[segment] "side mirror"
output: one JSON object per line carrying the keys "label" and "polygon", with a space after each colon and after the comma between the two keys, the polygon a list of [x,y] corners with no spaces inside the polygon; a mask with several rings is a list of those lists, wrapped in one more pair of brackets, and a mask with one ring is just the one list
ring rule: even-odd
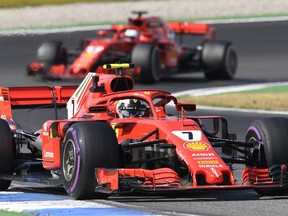
{"label": "side mirror", "polygon": [[191,112],[196,111],[196,104],[188,103],[177,103],[176,106],[176,110],[178,111],[182,111],[182,109],[187,112]]}

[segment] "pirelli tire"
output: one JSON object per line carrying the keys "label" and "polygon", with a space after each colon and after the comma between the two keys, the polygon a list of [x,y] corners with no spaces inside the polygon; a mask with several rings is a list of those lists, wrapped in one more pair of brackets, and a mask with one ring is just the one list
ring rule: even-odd
{"label": "pirelli tire", "polygon": [[[280,182],[280,167],[284,164],[288,165],[287,148],[288,150],[288,118],[278,117],[272,117],[268,118],[264,118],[259,120],[254,121],[248,129],[246,135],[246,142],[260,142],[260,163],[252,164],[258,168],[268,168],[272,178],[276,181]],[[257,189],[256,192],[260,195],[282,195],[287,194],[288,190],[287,186],[278,190],[276,189]],[[274,171],[278,169],[279,171]]]}
{"label": "pirelli tire", "polygon": [[37,59],[40,63],[41,62],[52,65],[63,64],[67,65],[67,52],[66,48],[62,42],[58,41],[47,41],[43,43],[42,43],[38,49],[37,52]]}
{"label": "pirelli tire", "polygon": [[120,163],[119,146],[116,137],[115,131],[110,126],[105,123],[99,122],[79,122],[72,125],[66,132],[61,151],[61,172],[63,184],[65,189],[70,196],[76,199],[96,198],[94,199],[103,198],[107,198],[109,194],[94,192],[97,185],[95,178],[95,168],[118,168]]}
{"label": "pirelli tire", "polygon": [[[10,128],[8,123],[4,120],[0,118],[0,149],[1,147],[0,156],[0,175],[8,175],[6,176],[12,175],[14,169],[15,151],[15,147],[13,141],[13,134]],[[0,191],[2,191],[6,190],[10,187],[11,183],[11,180],[9,180],[2,178],[4,179],[0,179]]]}
{"label": "pirelli tire", "polygon": [[203,45],[202,50],[201,56],[203,67],[205,77],[209,80],[230,80],[234,79],[237,69],[238,61],[236,49],[232,43],[224,41],[210,41],[208,42],[207,42]]}
{"label": "pirelli tire", "polygon": [[141,70],[140,74],[134,77],[134,80],[141,83],[154,83],[159,81],[161,77],[161,58],[160,53],[158,48],[155,44],[151,43],[139,43],[141,44],[136,44],[132,51],[131,62],[135,64],[136,67],[140,67],[142,69]]}

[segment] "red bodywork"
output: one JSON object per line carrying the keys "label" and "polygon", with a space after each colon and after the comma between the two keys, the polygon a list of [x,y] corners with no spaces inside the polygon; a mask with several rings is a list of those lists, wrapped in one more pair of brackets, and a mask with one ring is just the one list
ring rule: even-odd
{"label": "red bodywork", "polygon": [[[168,192],[198,189],[267,188],[281,187],[281,185],[273,183],[266,168],[253,168],[249,166],[249,161],[245,161],[246,167],[243,171],[242,184],[237,184],[230,166],[231,162],[221,156],[221,152],[217,151],[217,142],[203,131],[202,121],[213,120],[214,127],[211,133],[215,136],[220,133],[219,141],[233,143],[242,146],[253,145],[234,140],[233,134],[228,133],[226,120],[220,116],[187,116],[185,112],[193,112],[196,108],[195,104],[179,103],[171,93],[165,91],[144,89],[145,90],[133,90],[134,82],[129,76],[118,76],[107,74],[99,74],[89,73],[79,87],[71,86],[39,87],[25,87],[1,88],[0,95],[2,99],[0,103],[1,117],[8,121],[13,120],[11,108],[29,107],[42,105],[61,106],[66,105],[68,110],[68,119],[50,120],[44,123],[40,132],[40,136],[42,143],[42,166],[49,171],[58,171],[61,167],[61,148],[67,129],[77,122],[100,122],[110,125],[115,131],[118,143],[126,151],[132,154],[134,145],[143,145],[133,157],[133,161],[139,161],[144,160],[148,157],[163,157],[168,160],[164,164],[151,161],[152,168],[128,165],[116,168],[95,167],[95,181],[97,186],[95,190],[107,193],[128,191],[161,192]],[[115,110],[115,102],[127,98],[136,98],[146,101],[149,106],[149,116],[144,118],[135,117],[120,119]],[[172,104],[179,115],[167,115],[168,104]],[[142,143],[133,141],[125,144],[124,142],[131,139],[146,141]],[[149,148],[154,149],[156,156],[151,154],[151,150],[144,152]],[[236,161],[231,152],[231,161]],[[157,148],[150,143],[157,144]],[[103,152],[104,155],[110,152]]]}
{"label": "red bodywork", "polygon": [[[197,52],[197,46],[202,45],[208,41],[213,41],[216,36],[216,32],[213,26],[209,24],[200,23],[178,22],[165,22],[159,17],[145,17],[140,16],[136,18],[130,18],[128,25],[112,25],[109,29],[97,30],[95,38],[87,38],[82,41],[80,46],[82,50],[70,60],[71,64],[51,61],[53,62],[37,61],[32,63],[27,66],[27,71],[29,75],[36,75],[45,72],[44,78],[57,78],[64,79],[71,78],[82,79],[90,72],[95,72],[99,66],[107,63],[122,62],[131,62],[131,55],[136,44],[153,44],[158,47],[161,58],[161,70],[164,71],[162,76],[177,72],[180,66],[187,61],[195,66],[197,64],[197,68],[201,64]],[[178,40],[174,39],[176,34],[183,35],[190,35],[199,36],[202,38],[195,40],[194,45],[189,45],[182,42],[182,35]],[[129,75],[136,76],[141,72],[141,67],[137,70],[132,71]],[[124,35],[128,31],[136,31],[138,35]]]}

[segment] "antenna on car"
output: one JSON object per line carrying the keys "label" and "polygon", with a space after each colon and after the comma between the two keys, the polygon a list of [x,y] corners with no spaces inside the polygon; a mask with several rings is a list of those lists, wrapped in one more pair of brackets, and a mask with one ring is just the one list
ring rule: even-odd
{"label": "antenna on car", "polygon": [[143,14],[147,14],[147,11],[132,11],[132,14],[137,14],[139,19],[140,18],[141,18]]}
{"label": "antenna on car", "polygon": [[118,75],[123,76],[126,74],[122,71],[124,70],[122,69],[135,68],[135,65],[131,63],[117,63],[113,64],[107,64],[103,65],[103,68],[106,69],[115,69],[115,75]]}
{"label": "antenna on car", "polygon": [[[103,65],[103,68],[106,69],[115,69],[115,75],[118,76],[125,76],[125,74],[123,70],[124,69],[135,68],[135,65],[131,63],[116,63],[114,64],[107,64]],[[130,86],[131,88],[131,84],[130,82],[129,84],[127,79],[124,79],[124,81],[127,87],[126,89],[131,89]],[[115,88],[116,88],[118,83],[120,79],[117,79],[115,84],[114,87]],[[112,90],[115,91],[115,89]]]}

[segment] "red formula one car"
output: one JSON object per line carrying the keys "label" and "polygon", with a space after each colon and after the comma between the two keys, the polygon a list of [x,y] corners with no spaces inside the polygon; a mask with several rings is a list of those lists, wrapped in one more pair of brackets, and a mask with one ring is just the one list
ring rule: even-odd
{"label": "red formula one car", "polygon": [[158,81],[163,77],[182,72],[203,70],[206,78],[211,80],[218,79],[224,79],[229,80],[234,78],[237,67],[237,54],[234,46],[231,42],[215,40],[216,32],[213,26],[209,24],[181,22],[164,22],[160,17],[143,17],[144,12],[134,12],[139,15],[135,18],[129,18],[129,23],[126,25],[114,25],[107,29],[96,31],[96,38],[85,38],[80,44],[80,51],[68,51],[62,42],[56,41],[48,41],[43,43],[39,48],[37,52],[37,61],[28,65],[27,70],[28,75],[35,75],[40,74],[43,79],[49,79],[58,78],[62,79],[73,78],[78,78],[82,79],[90,72],[95,72],[99,66],[107,63],[124,62],[133,62],[139,69],[134,71],[133,75],[134,80],[144,83],[153,83]]}
{"label": "red formula one car", "polygon": [[[133,90],[133,81],[130,76],[106,74],[89,73],[78,88],[66,86],[44,87],[20,87],[0,88],[0,110],[2,119],[0,119],[0,138],[1,142],[0,161],[0,190],[8,189],[12,180],[33,181],[45,183],[63,185],[69,195],[77,199],[92,198],[104,198],[116,193],[122,194],[135,192],[160,194],[191,193],[196,190],[231,189],[254,189],[260,194],[282,194],[287,192],[288,186],[287,159],[288,119],[279,117],[257,120],[248,128],[245,142],[236,139],[236,134],[228,132],[228,123],[222,116],[195,116],[191,115],[196,108],[195,104],[178,102],[176,98],[169,92],[158,90]],[[27,132],[14,122],[11,109],[40,106],[44,105],[57,106],[67,106],[68,115],[66,119],[44,121],[42,128],[33,133]],[[242,182],[237,184],[233,170],[234,164],[243,164]],[[105,68],[116,69],[121,75],[123,68],[131,68],[131,64],[107,64]],[[27,146],[25,154],[20,150]]]}

